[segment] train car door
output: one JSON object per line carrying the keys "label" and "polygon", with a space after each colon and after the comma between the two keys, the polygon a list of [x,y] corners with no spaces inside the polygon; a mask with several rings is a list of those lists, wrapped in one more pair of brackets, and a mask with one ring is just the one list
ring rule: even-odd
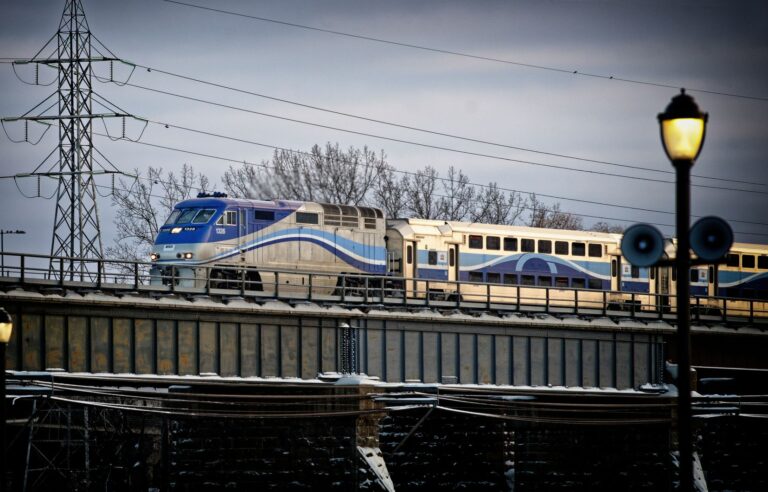
{"label": "train car door", "polygon": [[246,255],[247,231],[247,225],[248,223],[247,218],[247,214],[245,209],[240,209],[238,216],[238,237],[237,241],[239,252],[240,261],[245,263],[246,259]]}
{"label": "train car door", "polygon": [[662,310],[669,305],[670,281],[670,268],[665,266],[656,267],[657,272],[655,281],[657,297],[657,309]]}
{"label": "train car door", "polygon": [[708,297],[713,297],[717,296],[718,286],[718,266],[720,266],[716,264],[709,266],[708,271],[708,282],[707,293]]}
{"label": "train car door", "polygon": [[412,279],[410,283],[406,280],[406,283],[410,285],[409,295],[417,290],[416,278],[417,266],[417,241],[405,241],[405,263],[403,271],[403,276],[407,279]]}
{"label": "train car door", "polygon": [[610,290],[616,292],[621,290],[621,255],[614,255],[611,260],[611,285]]}
{"label": "train car door", "polygon": [[459,244],[449,244],[448,257],[448,282],[454,282],[459,280]]}

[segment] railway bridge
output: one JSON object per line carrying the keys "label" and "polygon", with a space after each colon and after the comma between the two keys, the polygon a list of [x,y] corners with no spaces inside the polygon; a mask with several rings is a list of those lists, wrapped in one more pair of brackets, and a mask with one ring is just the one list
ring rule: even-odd
{"label": "railway bridge", "polygon": [[[305,290],[272,288],[254,292],[239,285],[182,287],[173,283],[153,285],[137,263],[121,269],[102,264],[77,277],[47,274],[51,259],[20,257],[18,262],[6,262],[0,281],[0,303],[13,317],[14,328],[5,363],[9,373],[12,472],[8,481],[20,490],[46,490],[63,477],[73,483],[123,490],[152,487],[168,490],[197,490],[203,481],[213,489],[277,484],[292,491],[320,484],[326,489],[413,490],[443,482],[446,487],[461,483],[475,490],[537,490],[578,485],[600,489],[595,477],[609,477],[604,489],[671,490],[674,477],[674,394],[667,363],[674,360],[674,312],[644,309],[642,303],[616,307],[609,302],[580,302],[576,291],[571,304],[548,302],[564,295],[544,289],[536,298],[546,302],[503,302],[491,295],[454,299],[410,298],[361,282],[330,294],[313,291],[311,280]],[[744,369],[765,369],[766,320],[759,308],[730,309],[725,299],[721,311],[695,311],[692,330],[693,364],[709,376],[710,366]],[[755,473],[755,457],[732,453],[738,464],[712,458],[727,444],[723,432],[768,436],[768,428],[741,420],[740,415],[768,414],[765,398],[709,399],[696,399],[702,442],[714,453],[702,455],[703,466],[726,485],[735,469],[742,471],[746,491],[766,485]],[[545,483],[553,470],[560,480]],[[95,458],[110,455],[112,465]]]}

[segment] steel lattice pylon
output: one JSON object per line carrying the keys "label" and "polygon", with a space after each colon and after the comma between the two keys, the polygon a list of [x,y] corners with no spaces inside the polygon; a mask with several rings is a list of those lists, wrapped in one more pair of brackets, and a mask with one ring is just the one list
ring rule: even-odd
{"label": "steel lattice pylon", "polygon": [[[116,117],[124,119],[132,117],[100,96],[94,100],[92,62],[120,62],[112,52],[91,35],[81,0],[65,0],[65,6],[57,33],[33,58],[13,61],[14,65],[36,64],[35,84],[39,84],[37,73],[40,64],[57,69],[57,90],[27,113],[19,117],[3,118],[1,122],[24,121],[26,142],[26,126],[30,121],[52,126],[51,122],[59,127],[58,160],[47,170],[41,170],[48,157],[31,173],[23,176],[43,176],[57,179],[56,203],[51,248],[50,277],[73,280],[92,280],[98,272],[90,271],[95,260],[104,259],[94,174],[122,174],[115,166],[109,163],[107,167],[99,163],[100,170],[94,171],[93,121],[97,119]],[[33,113],[54,97],[57,101],[40,112]],[[94,114],[94,103],[107,110]],[[45,114],[55,107],[59,110],[55,115]],[[111,65],[109,82],[114,82]]]}
{"label": "steel lattice pylon", "polygon": [[[103,251],[97,205],[95,184],[93,179],[92,102],[91,35],[80,0],[68,0],[64,10],[57,35],[58,47],[58,105],[60,118],[59,129],[59,171],[56,206],[51,249],[51,257],[68,257],[64,271],[72,279],[78,275],[82,278],[87,272],[86,263],[75,258],[102,259]],[[61,266],[51,263],[52,272]]]}

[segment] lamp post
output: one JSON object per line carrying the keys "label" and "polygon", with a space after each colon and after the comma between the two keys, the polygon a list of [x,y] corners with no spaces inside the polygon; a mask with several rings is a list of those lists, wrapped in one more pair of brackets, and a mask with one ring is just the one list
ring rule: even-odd
{"label": "lamp post", "polygon": [[20,230],[4,230],[0,229],[0,276],[5,276],[4,263],[4,235],[9,234],[26,234],[26,231]]}
{"label": "lamp post", "polygon": [[5,399],[6,395],[5,379],[6,361],[6,346],[10,339],[12,332],[13,324],[10,316],[5,309],[0,308],[0,361],[3,365],[0,369],[0,442],[2,449],[0,456],[0,492],[6,491],[6,419],[5,411],[6,405]]}
{"label": "lamp post", "polygon": [[705,135],[706,124],[708,115],[701,112],[694,100],[681,89],[681,93],[674,97],[664,112],[658,115],[663,146],[676,171],[676,233],[678,244],[674,265],[677,275],[676,293],[677,305],[678,397],[678,431],[680,491],[689,492],[693,490],[692,416],[691,407],[690,358],[690,284],[689,271],[691,266],[689,229],[690,215],[690,170],[701,150]]}

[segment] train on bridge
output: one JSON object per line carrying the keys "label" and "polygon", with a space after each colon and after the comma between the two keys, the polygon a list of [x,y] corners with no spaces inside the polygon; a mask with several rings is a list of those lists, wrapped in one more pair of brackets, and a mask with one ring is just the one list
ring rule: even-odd
{"label": "train on bridge", "polygon": [[[620,251],[621,234],[419,219],[387,219],[381,210],[369,207],[283,200],[267,201],[229,198],[221,192],[179,202],[157,235],[151,254],[151,283],[192,287],[209,286],[257,291],[310,289],[331,294],[339,289],[376,288],[408,298],[427,297],[438,300],[469,300],[482,297],[501,302],[567,304],[577,298],[579,303],[609,303],[613,308],[663,311],[674,307],[675,271],[672,267],[639,268],[628,263]],[[691,294],[699,299],[695,309],[718,311],[722,305],[717,298],[729,298],[729,310],[745,309],[768,316],[768,246],[735,242],[723,265],[697,266],[690,269]],[[744,299],[742,307],[732,299]]]}

